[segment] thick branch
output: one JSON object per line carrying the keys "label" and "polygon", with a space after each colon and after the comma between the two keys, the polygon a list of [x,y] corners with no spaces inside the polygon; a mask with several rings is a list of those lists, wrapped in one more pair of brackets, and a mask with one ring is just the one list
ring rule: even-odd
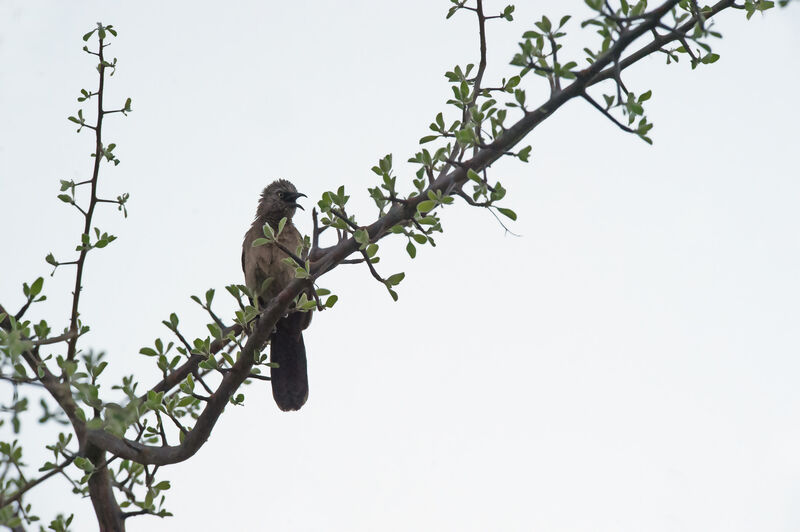
{"label": "thick branch", "polygon": [[207,440],[220,415],[234,393],[246,379],[251,378],[250,371],[261,348],[265,344],[278,320],[283,316],[295,297],[308,288],[311,283],[309,279],[296,279],[286,288],[271,300],[260,316],[238,359],[230,370],[225,373],[218,388],[209,398],[195,425],[186,435],[182,444],[175,446],[154,446],[144,445],[134,441],[118,437],[99,429],[87,431],[87,441],[93,445],[110,452],[124,459],[129,459],[142,464],[162,465],[180,462],[193,456]]}

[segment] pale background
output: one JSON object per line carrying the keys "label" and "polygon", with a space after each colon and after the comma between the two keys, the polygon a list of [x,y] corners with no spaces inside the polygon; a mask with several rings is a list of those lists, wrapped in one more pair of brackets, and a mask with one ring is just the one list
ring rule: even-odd
{"label": "pale background", "polygon": [[[306,334],[312,395],[301,413],[279,413],[264,382],[250,387],[245,408],[228,408],[208,443],[189,461],[161,470],[172,483],[167,506],[177,516],[166,520],[143,516],[128,523],[130,531],[309,530],[800,531],[800,328],[800,226],[798,157],[800,12],[796,6],[745,21],[743,11],[720,17],[719,63],[691,72],[685,62],[666,68],[662,55],[627,72],[628,87],[640,93],[652,87],[653,148],[618,129],[583,102],[571,102],[532,134],[533,164],[505,161],[493,170],[510,192],[505,203],[520,214],[511,237],[485,212],[458,206],[442,211],[445,234],[410,262],[400,240],[384,245],[381,272],[407,271],[396,305],[362,266],[343,266],[320,283],[341,295],[335,311],[319,314]],[[43,257],[50,251],[69,261],[80,230],[80,217],[56,199],[59,178],[87,178],[93,139],[67,123],[80,88],[95,88],[93,60],[81,52],[81,35],[101,19],[121,32],[109,51],[121,63],[109,86],[109,102],[133,98],[133,114],[108,120],[107,142],[117,142],[120,167],[103,169],[101,194],[131,193],[129,219],[101,207],[96,224],[120,238],[88,261],[82,317],[93,329],[83,345],[109,352],[108,378],[134,373],[148,386],[158,375],[137,349],[168,333],[159,322],[176,310],[187,334],[204,335],[204,316],[188,297],[216,286],[224,315],[232,307],[222,286],[241,281],[240,246],[261,189],[275,177],[291,178],[312,200],[343,182],[363,224],[375,218],[365,191],[375,180],[369,169],[385,152],[405,161],[450,93],[442,72],[477,59],[474,21],[465,13],[445,23],[446,0],[323,2],[35,2],[0,0],[0,218],[3,227],[0,301],[13,310],[22,303],[21,283],[49,273]],[[515,22],[491,26],[491,77],[504,74],[518,37],[542,15],[586,14],[583,1],[518,2]],[[28,498],[47,520],[58,510],[75,511],[77,531],[95,529],[90,503],[70,496],[67,485],[58,479]],[[28,316],[64,326],[73,271],[66,268],[46,280],[47,303],[33,307]],[[24,439],[32,462],[49,437],[30,424]],[[299,228],[310,231],[309,215],[300,213]]]}

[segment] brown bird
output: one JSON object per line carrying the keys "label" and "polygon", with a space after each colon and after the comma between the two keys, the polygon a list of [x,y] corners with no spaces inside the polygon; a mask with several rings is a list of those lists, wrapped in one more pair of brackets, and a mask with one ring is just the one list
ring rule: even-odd
{"label": "brown bird", "polygon": [[[279,179],[270,184],[262,192],[254,221],[245,235],[242,254],[242,265],[245,277],[245,284],[258,300],[260,309],[286,287],[295,277],[295,266],[283,262],[288,255],[272,243],[255,247],[251,246],[256,239],[264,237],[263,226],[268,223],[276,233],[281,219],[286,217],[287,221],[277,240],[286,248],[295,252],[302,242],[302,237],[291,221],[296,209],[302,207],[295,202],[306,194],[299,193],[294,185],[287,180]],[[282,411],[299,410],[307,400],[308,394],[307,360],[302,332],[310,323],[311,313],[291,312],[278,321],[270,339],[271,346],[270,357],[271,362],[277,363],[278,367],[271,368],[271,383],[274,400]],[[269,277],[272,281],[264,285]]]}

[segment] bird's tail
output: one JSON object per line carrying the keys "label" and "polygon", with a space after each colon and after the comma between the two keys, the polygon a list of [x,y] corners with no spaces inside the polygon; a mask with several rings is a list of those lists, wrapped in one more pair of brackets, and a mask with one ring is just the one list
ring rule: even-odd
{"label": "bird's tail", "polygon": [[288,411],[299,410],[305,403],[308,397],[307,359],[302,333],[307,318],[301,313],[292,313],[277,322],[276,329],[271,338],[271,362],[277,363],[279,367],[271,369],[271,378],[272,390],[274,399],[281,410]]}

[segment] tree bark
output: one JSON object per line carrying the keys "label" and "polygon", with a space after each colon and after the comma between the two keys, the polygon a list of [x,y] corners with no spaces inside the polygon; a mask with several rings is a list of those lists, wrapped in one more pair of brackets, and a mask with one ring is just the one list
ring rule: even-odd
{"label": "tree bark", "polygon": [[86,455],[95,467],[94,471],[88,482],[90,496],[98,522],[100,532],[124,532],[125,527],[123,514],[114,496],[110,473],[106,464],[106,452],[96,447],[91,445],[87,448]]}

